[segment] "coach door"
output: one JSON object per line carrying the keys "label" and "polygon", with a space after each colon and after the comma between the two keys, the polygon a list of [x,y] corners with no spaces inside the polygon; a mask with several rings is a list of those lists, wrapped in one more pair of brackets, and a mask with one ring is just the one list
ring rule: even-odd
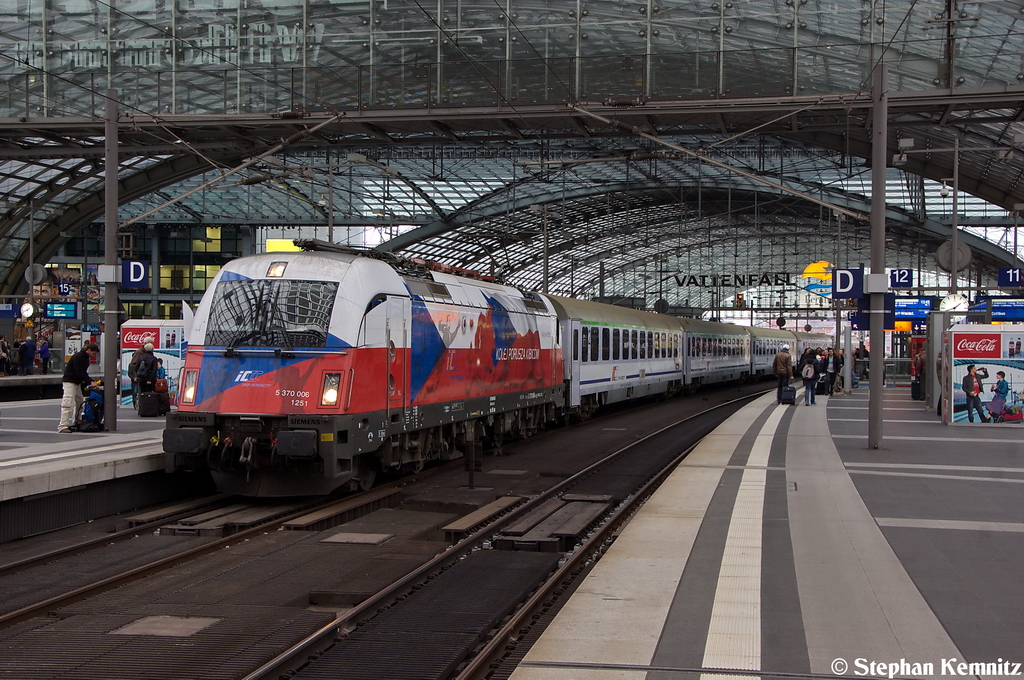
{"label": "coach door", "polygon": [[564,380],[569,381],[569,407],[579,406],[581,401],[580,393],[581,327],[580,321],[575,319],[559,320],[562,339],[564,374]]}
{"label": "coach door", "polygon": [[[387,378],[386,382],[388,411],[390,422],[404,422],[404,410],[408,403],[409,381],[409,336],[410,300],[406,298],[389,296],[386,301],[387,309],[387,316],[385,334],[385,345],[387,349]],[[397,421],[395,415],[399,416]]]}

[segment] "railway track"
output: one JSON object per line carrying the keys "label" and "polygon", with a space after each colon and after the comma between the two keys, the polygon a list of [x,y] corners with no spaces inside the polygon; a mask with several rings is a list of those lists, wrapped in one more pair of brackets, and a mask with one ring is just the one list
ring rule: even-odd
{"label": "railway track", "polygon": [[[249,674],[245,680],[286,677],[317,678],[412,677],[423,678],[487,678],[505,662],[526,651],[518,644],[541,616],[574,587],[577,578],[604,552],[619,527],[631,516],[701,438],[742,405],[759,394],[734,400],[680,420],[612,454],[474,533]],[[577,513],[577,542],[565,536],[542,537],[524,526],[541,526],[574,503],[601,506],[601,512]],[[487,579],[504,581],[506,597],[493,597],[495,610],[484,613],[466,599],[488,599]],[[632,456],[643,448],[646,455],[656,448],[662,453],[654,465],[635,465],[638,460],[651,464],[653,455]],[[417,644],[424,630],[431,630],[429,644]],[[621,480],[635,477],[627,488]],[[432,625],[443,630],[424,629],[422,625]],[[452,585],[446,593],[442,581]],[[583,521],[592,514],[593,522]]]}
{"label": "railway track", "polygon": [[[79,556],[151,533],[201,537],[207,539],[198,544],[144,561],[99,578],[73,586],[39,600],[18,605],[0,614],[0,628],[40,616],[100,593],[155,574],[232,545],[240,544],[261,534],[271,532],[297,522],[307,528],[315,521],[325,528],[397,501],[401,488],[416,479],[426,479],[462,462],[454,461],[422,471],[416,477],[399,479],[363,492],[359,492],[342,498],[274,505],[239,502],[237,498],[222,495],[183,504],[190,506],[187,510],[144,512],[138,516],[157,515],[152,521],[129,522],[129,527],[106,535],[0,566],[0,589],[4,589],[4,579],[17,576],[51,563]],[[12,606],[10,595],[5,606]]]}
{"label": "railway track", "polygon": [[[719,390],[686,400],[669,400],[638,409],[623,409],[531,438],[505,456],[489,456],[475,479],[484,488],[475,498],[504,496],[494,503],[474,501],[473,507],[503,506],[478,522],[468,509],[431,509],[429,503],[466,492],[465,458],[342,500],[356,507],[375,494],[402,498],[402,508],[384,509],[348,523],[341,531],[323,531],[342,522],[330,508],[304,508],[242,532],[239,526],[217,528],[208,516],[237,517],[245,508],[230,509],[237,499],[222,499],[218,508],[189,515],[171,515],[124,532],[143,539],[113,550],[140,553],[139,544],[160,545],[169,553],[78,588],[65,588],[59,597],[41,598],[1,619],[0,671],[22,678],[22,668],[38,671],[25,677],[50,679],[38,660],[56,656],[55,666],[99,678],[135,678],[131,666],[145,663],[138,653],[105,651],[126,624],[164,617],[181,622],[193,617],[221,623],[189,640],[190,655],[175,659],[176,638],[142,637],[135,642],[165,659],[160,669],[146,666],[147,677],[278,677],[301,670],[302,678],[315,670],[308,657],[335,654],[325,650],[383,633],[386,651],[375,656],[401,657],[402,642],[416,637],[394,627],[435,625],[436,612],[471,608],[477,630],[471,635],[429,635],[431,641],[444,640],[453,653],[426,675],[418,665],[433,649],[406,655],[413,665],[393,677],[452,677],[539,586],[545,575],[565,573],[558,564],[589,553],[572,545],[587,538],[601,518],[615,515],[626,498],[658,471],[630,468],[628,449],[644,448],[643,461],[668,438],[674,450],[657,469],[679,454],[680,438],[672,428],[687,430],[694,441],[728,415],[706,415],[679,420],[680,413],[698,413],[727,400],[739,408],[738,392]],[[440,523],[429,535],[397,532],[396,538],[385,541],[368,563],[369,547],[326,548],[341,535],[375,531],[381,523],[432,514],[451,524],[442,532]],[[109,534],[91,548],[79,546],[18,563],[21,578],[40,567],[72,576],[92,570],[89,554],[110,542]],[[472,593],[473,602],[448,602],[438,594],[417,613],[409,608],[422,593],[432,592],[450,576],[484,586],[495,579],[512,584],[513,591]],[[543,537],[515,525],[552,502],[581,525],[567,535]],[[301,601],[262,590],[257,573],[280,568],[299,569],[305,581],[294,589]],[[470,537],[448,548],[439,537],[457,524],[462,528],[449,535]],[[309,569],[302,556],[313,552],[328,559]],[[300,644],[274,662],[263,663],[298,640]],[[514,603],[482,605],[492,595]],[[617,481],[615,488],[603,488],[602,475]],[[658,435],[641,436],[670,422]],[[630,441],[635,443],[612,455],[604,456]],[[385,677],[376,668],[363,677]],[[353,566],[352,577],[337,576]],[[174,544],[188,544],[187,555]],[[228,646],[232,656],[219,657]],[[252,671],[262,664],[270,670]]]}

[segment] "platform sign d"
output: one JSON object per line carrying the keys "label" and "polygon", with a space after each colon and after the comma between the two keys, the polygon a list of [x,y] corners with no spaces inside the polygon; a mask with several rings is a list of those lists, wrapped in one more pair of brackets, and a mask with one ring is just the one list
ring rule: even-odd
{"label": "platform sign d", "polygon": [[844,299],[863,298],[863,269],[835,269],[833,272],[833,287],[831,297],[834,298]]}
{"label": "platform sign d", "polygon": [[150,288],[149,273],[149,261],[144,261],[122,260],[122,269],[121,288]]}

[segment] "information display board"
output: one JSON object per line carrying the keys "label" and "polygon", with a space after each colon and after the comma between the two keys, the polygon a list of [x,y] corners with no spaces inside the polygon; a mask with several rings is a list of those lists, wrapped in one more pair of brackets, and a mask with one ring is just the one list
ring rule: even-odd
{"label": "information display board", "polygon": [[895,317],[897,320],[910,321],[923,321],[927,319],[927,315],[933,309],[933,298],[929,297],[895,297]]}
{"label": "information display board", "polygon": [[75,319],[79,318],[77,302],[46,302],[44,306],[43,319]]}
{"label": "information display board", "polygon": [[976,308],[981,309],[987,309],[991,306],[992,315],[991,316],[992,321],[1007,322],[1017,322],[1024,321],[1024,297],[998,297],[978,296]]}

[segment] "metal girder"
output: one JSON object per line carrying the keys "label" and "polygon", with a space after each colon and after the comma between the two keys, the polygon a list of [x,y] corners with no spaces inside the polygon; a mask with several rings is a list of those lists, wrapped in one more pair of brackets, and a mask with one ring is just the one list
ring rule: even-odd
{"label": "metal girder", "polygon": [[[104,211],[104,191],[95,191],[43,225],[36,235],[36,241],[39,245],[35,252],[36,259],[45,262],[54,255],[69,237],[98,218]],[[119,199],[123,202],[131,201],[173,183],[211,169],[208,161],[194,156],[172,158],[147,168],[145,172],[122,178],[119,182]],[[19,260],[0,284],[0,294],[9,295],[22,288],[27,288],[22,276],[26,267],[27,248]],[[238,156],[221,156],[213,159],[226,164],[238,162]],[[69,236],[61,236],[62,231]]]}

